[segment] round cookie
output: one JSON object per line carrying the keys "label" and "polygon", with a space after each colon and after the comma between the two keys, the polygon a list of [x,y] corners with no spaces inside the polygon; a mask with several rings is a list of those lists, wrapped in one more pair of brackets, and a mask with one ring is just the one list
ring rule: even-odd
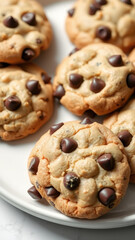
{"label": "round cookie", "polygon": [[129,55],[129,59],[133,64],[135,67],[135,48],[134,48]]}
{"label": "round cookie", "polygon": [[7,141],[19,139],[24,137],[35,132],[45,123],[49,120],[52,114],[53,108],[52,86],[50,83],[50,78],[45,71],[34,64],[23,64],[19,66],[14,66],[14,65],[3,68],[0,68],[0,136],[3,140]]}
{"label": "round cookie", "polygon": [[129,181],[130,169],[125,155],[123,146],[119,140],[111,131],[101,124],[91,122],[89,118],[85,118],[82,122],[76,121],[56,124],[51,127],[49,131],[42,136],[33,149],[29,157],[28,166],[30,180],[33,185],[27,192],[35,199],[44,198],[57,209],[63,213],[71,217],[93,219],[105,214],[118,204],[125,193]]}
{"label": "round cookie", "polygon": [[68,15],[66,21],[66,30],[68,35],[70,39],[77,47],[81,48],[91,43],[107,42],[118,46],[127,52],[131,48],[135,46],[135,0],[84,0],[78,0],[71,9],[68,10]]}
{"label": "round cookie", "polygon": [[52,31],[51,26],[42,8],[39,3],[33,0],[5,0],[7,1],[0,0],[0,58],[0,62],[5,62],[13,64],[23,63],[31,60],[35,58],[39,55],[41,50],[45,50],[49,47],[52,37]]}
{"label": "round cookie", "polygon": [[119,108],[124,105],[133,92],[135,85],[135,70],[133,66],[129,61],[127,57],[122,50],[113,45],[109,44],[102,43],[100,44],[95,44],[89,45],[82,49],[75,52],[73,50],[70,55],[71,56],[66,57],[59,66],[57,70],[53,85],[54,91],[54,96],[60,99],[60,102],[69,110],[77,115],[82,115],[85,111],[90,110],[94,111],[98,115],[103,115],[113,111]]}
{"label": "round cookie", "polygon": [[135,98],[132,98],[128,103],[121,111],[117,112],[116,112],[109,117],[104,120],[104,125],[113,131],[113,133],[117,135],[122,142],[125,148],[128,158],[131,170],[130,182],[131,182],[135,183]]}

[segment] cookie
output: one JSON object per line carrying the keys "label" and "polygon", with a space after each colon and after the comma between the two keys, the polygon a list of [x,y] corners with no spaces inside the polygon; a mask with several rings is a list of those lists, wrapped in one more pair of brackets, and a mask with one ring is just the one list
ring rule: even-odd
{"label": "cookie", "polygon": [[126,51],[135,46],[135,0],[84,0],[78,0],[71,9],[68,10],[68,15],[66,21],[66,30],[68,35],[70,39],[77,47],[81,48],[85,46],[94,42],[95,43],[105,42],[114,44]]}
{"label": "cookie", "polygon": [[63,105],[72,112],[77,115],[82,115],[85,111],[90,110],[94,111],[98,115],[103,115],[113,111],[124,105],[133,92],[135,85],[135,70],[133,66],[129,61],[126,55],[122,51],[122,50],[110,44],[100,43],[102,44],[93,44],[75,52],[73,50],[70,54],[70,56],[66,57],[59,66],[57,70],[56,75],[54,79],[54,96],[58,98]]}
{"label": "cookie", "polygon": [[128,103],[121,111],[117,112],[116,112],[104,120],[104,125],[113,131],[113,133],[117,135],[123,144],[125,148],[128,158],[131,170],[131,174],[130,181],[131,182],[135,183],[135,141],[135,98],[132,98]]}
{"label": "cookie", "polygon": [[49,47],[52,37],[52,31],[51,26],[40,4],[33,0],[5,0],[7,1],[0,0],[0,26],[1,24],[0,31],[0,62],[5,62],[15,64],[27,62],[35,58],[39,55],[41,50],[45,50]]}
{"label": "cookie", "polygon": [[129,59],[133,64],[135,67],[135,47],[129,55]]}
{"label": "cookie", "polygon": [[89,118],[85,118],[82,122],[76,121],[56,124],[51,127],[49,131],[42,136],[33,149],[29,157],[28,164],[28,169],[30,180],[33,185],[27,192],[35,199],[44,198],[57,209],[66,215],[72,217],[93,219],[105,214],[118,204],[125,193],[129,180],[130,170],[124,150],[123,146],[119,139],[108,129],[104,126],[95,122],[92,124]]}
{"label": "cookie", "polygon": [[11,65],[13,66],[8,66],[4,68],[0,68],[0,136],[3,140],[7,141],[19,139],[24,137],[35,132],[45,123],[49,120],[52,114],[53,108],[52,86],[50,82],[50,78],[45,71],[34,64],[23,64],[19,66]]}

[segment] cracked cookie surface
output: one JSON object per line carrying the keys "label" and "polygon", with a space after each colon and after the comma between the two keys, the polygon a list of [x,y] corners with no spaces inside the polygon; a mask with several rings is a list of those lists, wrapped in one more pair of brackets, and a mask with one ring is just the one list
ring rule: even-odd
{"label": "cracked cookie surface", "polygon": [[0,0],[0,62],[5,62],[13,64],[23,63],[31,60],[39,55],[41,50],[45,50],[49,47],[52,37],[52,29],[50,24],[42,8],[39,3],[33,0],[5,0],[7,1]]}
{"label": "cracked cookie surface", "polygon": [[128,184],[130,173],[129,165],[125,155],[123,146],[119,140],[111,131],[101,124],[95,123],[91,123],[89,119],[87,118],[81,122],[77,121],[56,124],[51,127],[49,131],[42,136],[33,149],[29,157],[28,164],[28,169],[30,180],[33,185],[27,192],[34,198],[36,199],[44,197],[50,204],[63,213],[71,217],[84,218],[92,219],[97,218],[106,213],[112,208],[116,206],[124,195]]}
{"label": "cracked cookie surface", "polygon": [[93,44],[75,52],[69,56],[65,58],[62,62],[58,67],[54,80],[53,86],[54,90],[54,96],[58,98],[63,105],[72,112],[78,115],[82,115],[85,111],[90,110],[94,111],[98,115],[103,115],[113,111],[121,107],[128,99],[134,91],[135,83],[131,76],[135,76],[135,70],[133,66],[129,61],[127,57],[122,50],[110,44],[106,44]]}
{"label": "cracked cookie surface", "polygon": [[50,82],[50,78],[45,71],[34,64],[23,64],[19,66],[13,66],[15,65],[5,67],[0,69],[0,136],[4,141],[15,140],[21,138],[33,133],[39,129],[44,123],[48,121],[52,114],[53,108],[52,86]]}
{"label": "cracked cookie surface", "polygon": [[68,35],[70,39],[77,47],[81,48],[91,43],[107,42],[118,46],[126,51],[135,46],[135,1],[133,0],[92,0],[78,0],[70,10],[69,8],[68,15],[66,21],[66,30]]}
{"label": "cracked cookie surface", "polygon": [[104,120],[104,125],[113,131],[114,135],[115,134],[119,137],[123,144],[125,148],[128,158],[131,170],[130,182],[131,182],[135,183],[135,141],[135,98],[133,97],[127,104],[123,109],[118,112],[116,112],[109,117]]}

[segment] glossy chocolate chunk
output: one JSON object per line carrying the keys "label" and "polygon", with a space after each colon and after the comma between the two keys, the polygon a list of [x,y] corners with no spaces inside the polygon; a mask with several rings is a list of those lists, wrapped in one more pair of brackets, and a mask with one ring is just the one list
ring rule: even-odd
{"label": "glossy chocolate chunk", "polygon": [[89,12],[90,15],[95,15],[97,11],[101,10],[101,9],[100,5],[95,3],[91,3],[90,5]]}
{"label": "glossy chocolate chunk", "polygon": [[51,79],[51,77],[47,75],[47,74],[43,72],[41,75],[43,82],[46,84],[50,83]]}
{"label": "glossy chocolate chunk", "polygon": [[70,56],[81,49],[77,48],[75,48],[69,53],[69,57]]}
{"label": "glossy chocolate chunk", "polygon": [[73,190],[77,188],[79,186],[80,182],[80,178],[73,172],[71,172],[67,173],[64,177],[63,182],[65,187],[69,190]]}
{"label": "glossy chocolate chunk", "polygon": [[34,174],[36,174],[38,170],[39,160],[40,159],[36,156],[34,156],[31,160],[29,167],[29,169],[28,170]]}
{"label": "glossy chocolate chunk", "polygon": [[38,81],[36,80],[29,80],[26,84],[26,86],[30,93],[31,91],[32,95],[38,95],[41,91],[41,87]]}
{"label": "glossy chocolate chunk", "polygon": [[50,131],[50,135],[51,135],[64,125],[64,123],[62,122],[57,124],[56,124],[52,126],[51,125]]}
{"label": "glossy chocolate chunk", "polygon": [[80,124],[84,125],[87,124],[92,124],[92,120],[91,122],[90,118],[87,117],[83,119]]}
{"label": "glossy chocolate chunk", "polygon": [[134,88],[135,86],[135,74],[131,73],[127,76],[126,82],[127,80],[127,84],[129,88]]}
{"label": "glossy chocolate chunk", "polygon": [[11,111],[15,111],[16,110],[21,106],[21,102],[19,98],[16,96],[9,96],[4,102],[4,104],[7,109]]}
{"label": "glossy chocolate chunk", "polygon": [[118,136],[122,143],[123,143],[124,147],[127,147],[130,143],[131,141],[133,136],[132,136],[128,130],[122,130],[122,131],[118,133]]}
{"label": "glossy chocolate chunk", "polygon": [[30,12],[23,14],[22,19],[22,21],[23,21],[29,25],[34,26],[37,24],[35,14],[31,12]]}
{"label": "glossy chocolate chunk", "polygon": [[114,169],[115,165],[115,161],[113,157],[110,153],[106,153],[108,154],[104,154],[100,156],[97,160],[98,164],[104,169],[108,171],[110,171]]}
{"label": "glossy chocolate chunk", "polygon": [[100,202],[104,205],[109,207],[110,203],[111,205],[113,201],[114,202],[116,198],[116,196],[115,191],[111,188],[107,187],[102,189],[101,189],[98,194],[98,198]]}
{"label": "glossy chocolate chunk", "polygon": [[133,5],[131,1],[132,0],[119,0],[122,2],[129,5]]}
{"label": "glossy chocolate chunk", "polygon": [[68,12],[69,17],[72,17],[74,15],[75,9],[76,8],[71,8],[73,9],[69,9]]}
{"label": "glossy chocolate chunk", "polygon": [[84,115],[88,116],[90,118],[94,118],[96,115],[96,113],[90,109],[88,111],[87,109],[84,113]]}
{"label": "glossy chocolate chunk", "polygon": [[45,189],[47,196],[54,198],[57,198],[60,194],[60,192],[59,192],[52,186],[48,187],[45,188]]}
{"label": "glossy chocolate chunk", "polygon": [[42,198],[40,194],[36,189],[35,186],[32,186],[32,187],[28,189],[28,194],[34,199],[38,200]]}
{"label": "glossy chocolate chunk", "polygon": [[69,83],[70,87],[74,88],[75,89],[79,88],[81,85],[83,81],[83,76],[79,74],[75,73],[71,74],[69,76]]}
{"label": "glossy chocolate chunk", "polygon": [[65,138],[61,140],[60,145],[61,150],[66,153],[70,153],[74,151],[75,151],[75,150],[78,146],[77,142],[73,139],[69,138]]}
{"label": "glossy chocolate chunk", "polygon": [[96,37],[99,38],[104,41],[108,41],[111,37],[111,31],[108,27],[104,26],[99,26],[96,31]]}
{"label": "glossy chocolate chunk", "polygon": [[11,28],[16,28],[18,25],[18,21],[14,18],[11,16],[9,16],[3,20],[3,23],[6,27]]}
{"label": "glossy chocolate chunk", "polygon": [[90,90],[95,93],[97,93],[101,91],[105,86],[105,82],[101,79],[95,78],[92,80],[92,82],[90,86]]}
{"label": "glossy chocolate chunk", "polygon": [[10,64],[4,62],[0,62],[0,68],[5,68],[9,66]]}
{"label": "glossy chocolate chunk", "polygon": [[23,50],[22,57],[23,60],[28,61],[32,59],[35,55],[35,51],[34,50],[30,48],[27,48]]}
{"label": "glossy chocolate chunk", "polygon": [[62,85],[59,85],[56,89],[53,95],[55,95],[53,96],[57,98],[60,99],[65,95],[65,91]]}
{"label": "glossy chocolate chunk", "polygon": [[108,3],[107,2],[106,0],[95,0],[96,3],[100,5],[104,5]]}
{"label": "glossy chocolate chunk", "polygon": [[115,67],[119,67],[124,65],[121,55],[114,55],[110,57],[109,57],[108,61],[111,65]]}

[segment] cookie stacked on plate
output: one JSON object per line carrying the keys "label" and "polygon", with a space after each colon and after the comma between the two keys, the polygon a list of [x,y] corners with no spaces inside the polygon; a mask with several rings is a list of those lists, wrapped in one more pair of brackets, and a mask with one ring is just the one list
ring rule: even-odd
{"label": "cookie stacked on plate", "polygon": [[[0,0],[0,21],[1,25],[0,38],[0,136],[2,139],[7,141],[22,138],[36,131],[47,121],[48,121],[51,116],[53,108],[52,91],[52,87],[50,82],[50,78],[46,72],[33,64],[27,63],[39,55],[41,50],[45,50],[49,47],[52,37],[52,28],[40,4],[33,0],[8,0],[4,1]],[[17,64],[25,63],[23,65],[17,66]]]}

